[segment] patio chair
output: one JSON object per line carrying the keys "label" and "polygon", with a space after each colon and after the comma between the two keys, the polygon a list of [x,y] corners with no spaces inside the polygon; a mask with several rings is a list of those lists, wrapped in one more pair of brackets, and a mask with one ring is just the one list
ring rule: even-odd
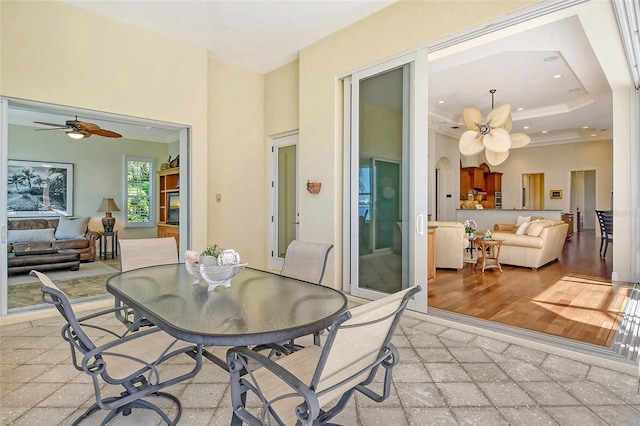
{"label": "patio chair", "polygon": [[329,253],[333,249],[333,244],[328,244],[308,242],[293,240],[288,246],[285,255],[285,259],[281,271],[281,275],[317,284],[321,283],[323,278]]}
{"label": "patio chair", "polygon": [[[316,284],[320,284],[323,278],[329,253],[333,249],[333,244],[316,243],[293,240],[288,246],[286,251],[283,265],[281,271],[281,275],[292,278]],[[255,347],[254,350],[261,350],[270,347],[274,352],[270,355],[277,354],[287,354],[296,350],[303,346],[297,345],[292,341],[284,343],[277,343]],[[314,342],[319,345],[319,334],[314,335]]]}
{"label": "patio chair", "polygon": [[[155,412],[169,425],[177,424],[182,412],[181,403],[177,397],[161,391],[165,388],[192,378],[200,371],[202,363],[202,346],[178,340],[156,327],[150,327],[141,332],[131,333],[129,329],[120,334],[116,333],[113,328],[105,323],[103,316],[107,314],[112,315],[115,308],[77,318],[66,295],[43,273],[32,271],[31,275],[37,277],[42,283],[42,297],[44,302],[53,304],[64,318],[66,322],[62,329],[62,337],[70,344],[74,368],[91,376],[94,387],[96,402],[87,409],[73,424],[77,424],[100,409],[109,411],[101,424],[106,424],[120,413],[126,416],[135,408],[147,409]],[[147,397],[160,397],[169,399],[178,408],[174,419],[170,419],[164,411]],[[193,360],[193,366],[182,360],[176,363],[174,358],[187,354]],[[121,388],[119,396],[113,388]]]}
{"label": "patio chair", "polygon": [[[389,396],[393,368],[399,361],[398,349],[390,343],[401,316],[411,296],[421,290],[416,286],[354,308],[344,313],[336,319],[331,327],[324,347],[313,345],[299,350],[287,356],[274,360],[245,347],[236,347],[229,350],[227,356],[231,379],[231,394],[234,416],[251,425],[275,424],[284,425],[299,425],[324,424],[342,411],[355,391],[359,392],[377,402],[381,402]],[[380,366],[384,368],[384,382],[371,385]],[[382,388],[380,394],[374,390],[374,386]]]}
{"label": "patio chair", "polygon": [[[600,228],[601,240],[600,249],[600,253],[602,257],[606,256],[606,252],[608,248],[609,242],[613,243],[613,218],[612,211],[595,210]],[[602,249],[604,244],[604,250]]]}
{"label": "patio chair", "polygon": [[[120,264],[121,272],[125,272],[136,269],[152,266],[179,263],[176,240],[172,237],[165,238],[129,239],[121,239],[118,241],[120,253]],[[150,321],[138,315],[134,310],[130,309],[123,310],[117,309],[116,316],[121,322],[134,330],[141,326],[146,326],[153,325]],[[125,305],[117,296],[115,299],[115,308],[119,308]]]}

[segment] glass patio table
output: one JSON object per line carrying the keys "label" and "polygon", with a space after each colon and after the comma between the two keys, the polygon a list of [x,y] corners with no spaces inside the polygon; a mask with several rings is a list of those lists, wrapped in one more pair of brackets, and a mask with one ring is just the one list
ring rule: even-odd
{"label": "glass patio table", "polygon": [[184,263],[141,268],[118,274],[108,279],[106,285],[107,290],[127,305],[174,337],[190,342],[216,346],[244,346],[276,343],[318,332],[330,326],[335,318],[347,309],[347,300],[344,294],[329,287],[305,282],[250,268],[246,268],[232,279],[230,288],[220,287],[208,292],[206,282],[194,285],[192,276],[187,273]]}

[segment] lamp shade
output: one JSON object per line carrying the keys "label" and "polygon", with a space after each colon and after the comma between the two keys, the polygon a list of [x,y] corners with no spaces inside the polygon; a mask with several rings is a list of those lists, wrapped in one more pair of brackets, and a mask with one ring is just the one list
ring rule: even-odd
{"label": "lamp shade", "polygon": [[105,212],[120,211],[120,210],[113,199],[114,198],[103,198],[103,200],[98,210],[96,211],[101,212]]}

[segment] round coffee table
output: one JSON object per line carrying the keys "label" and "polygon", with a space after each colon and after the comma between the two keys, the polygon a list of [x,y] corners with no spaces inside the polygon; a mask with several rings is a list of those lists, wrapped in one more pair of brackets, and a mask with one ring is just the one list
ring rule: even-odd
{"label": "round coffee table", "polygon": [[474,271],[477,266],[481,267],[481,272],[485,272],[485,269],[497,268],[501,272],[503,271],[499,262],[499,257],[502,241],[503,240],[485,240],[481,238],[475,238],[474,243],[478,252],[478,260],[474,267]]}

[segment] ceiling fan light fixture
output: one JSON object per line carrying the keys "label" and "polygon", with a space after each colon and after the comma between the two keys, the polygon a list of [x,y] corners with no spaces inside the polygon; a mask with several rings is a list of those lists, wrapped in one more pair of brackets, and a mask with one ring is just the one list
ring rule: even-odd
{"label": "ceiling fan light fixture", "polygon": [[71,130],[66,132],[67,136],[73,139],[80,139],[85,138],[85,134],[81,132],[75,130]]}
{"label": "ceiling fan light fixture", "polygon": [[492,100],[491,109],[484,120],[479,109],[472,107],[464,108],[462,118],[467,129],[461,136],[459,140],[459,150],[462,155],[476,155],[484,150],[488,163],[495,166],[502,163],[508,158],[510,149],[523,147],[530,143],[531,139],[528,135],[521,133],[510,134],[512,127],[511,104],[504,104],[494,108],[494,95],[497,89],[491,89]]}

